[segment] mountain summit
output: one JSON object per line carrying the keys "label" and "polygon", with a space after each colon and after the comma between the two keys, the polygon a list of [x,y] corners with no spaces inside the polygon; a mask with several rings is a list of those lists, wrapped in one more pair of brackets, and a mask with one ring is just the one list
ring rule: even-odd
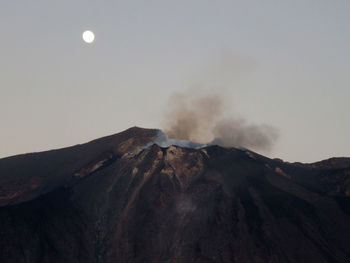
{"label": "mountain summit", "polygon": [[0,160],[0,262],[7,263],[57,262],[112,263],[147,262],[175,263],[192,262],[281,263],[320,262],[345,263],[350,261],[350,158],[335,158],[312,164],[286,163],[278,159],[270,159],[243,148],[225,148],[213,145],[207,146],[184,141],[170,140],[159,130],[138,128],[134,127],[118,134],[95,140],[88,143],[57,150],[13,156]]}

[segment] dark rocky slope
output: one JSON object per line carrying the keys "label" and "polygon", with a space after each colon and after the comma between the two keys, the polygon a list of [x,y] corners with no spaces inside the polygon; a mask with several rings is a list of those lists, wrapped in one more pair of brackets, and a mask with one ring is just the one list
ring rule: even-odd
{"label": "dark rocky slope", "polygon": [[0,262],[85,262],[199,262],[279,262],[350,262],[350,158],[336,158],[313,164],[285,163],[280,160],[272,160],[249,151],[212,146],[199,149],[182,148],[175,146],[164,148],[152,143],[158,134],[157,130],[133,128],[121,133],[84,144],[58,150],[22,155],[0,159]]}

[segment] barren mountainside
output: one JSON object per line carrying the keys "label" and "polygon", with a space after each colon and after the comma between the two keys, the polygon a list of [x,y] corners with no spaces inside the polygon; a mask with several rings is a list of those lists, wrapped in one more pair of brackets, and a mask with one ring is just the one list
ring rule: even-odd
{"label": "barren mountainside", "polygon": [[286,163],[278,159],[270,159],[245,149],[210,146],[189,148],[159,142],[160,130],[144,129],[134,127],[118,134],[95,140],[91,142],[62,149],[21,155],[0,159],[0,262],[7,263],[57,262],[140,263],[228,262],[243,263],[284,263],[317,262],[346,263],[350,261],[350,158],[335,158],[311,164]]}

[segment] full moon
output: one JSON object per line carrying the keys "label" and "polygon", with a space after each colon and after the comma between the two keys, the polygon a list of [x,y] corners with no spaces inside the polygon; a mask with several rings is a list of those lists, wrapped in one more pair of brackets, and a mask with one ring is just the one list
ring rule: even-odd
{"label": "full moon", "polygon": [[88,31],[84,31],[82,35],[83,40],[87,43],[92,43],[94,41],[95,37],[94,33],[92,31],[86,30]]}

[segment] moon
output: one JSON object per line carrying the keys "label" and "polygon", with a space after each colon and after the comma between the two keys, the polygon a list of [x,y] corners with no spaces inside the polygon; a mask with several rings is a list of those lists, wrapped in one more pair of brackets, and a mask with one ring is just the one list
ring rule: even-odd
{"label": "moon", "polygon": [[93,32],[89,30],[85,31],[84,31],[82,35],[83,40],[87,43],[89,43],[89,44],[93,42],[95,38],[95,36]]}

